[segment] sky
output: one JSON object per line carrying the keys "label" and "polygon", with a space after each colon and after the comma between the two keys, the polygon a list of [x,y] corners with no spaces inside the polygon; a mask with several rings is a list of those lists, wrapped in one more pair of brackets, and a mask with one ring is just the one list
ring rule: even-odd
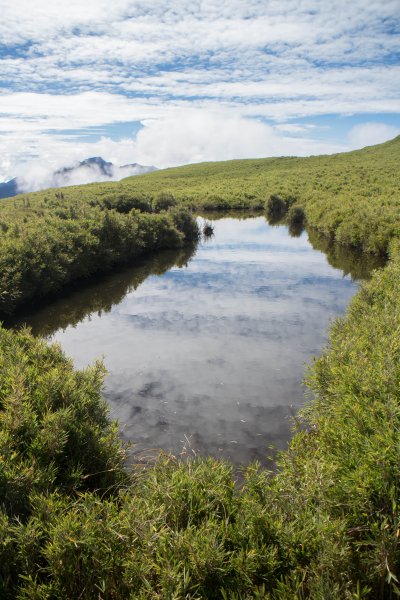
{"label": "sky", "polygon": [[38,181],[49,172],[94,155],[119,165],[136,162],[161,168],[202,161],[271,156],[325,154],[359,148],[391,139],[400,133],[400,0],[219,0],[112,0],[0,0],[0,182],[21,175]]}

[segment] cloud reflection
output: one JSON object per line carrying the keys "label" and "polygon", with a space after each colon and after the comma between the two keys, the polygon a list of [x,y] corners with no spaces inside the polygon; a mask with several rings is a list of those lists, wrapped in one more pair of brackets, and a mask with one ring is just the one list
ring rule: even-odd
{"label": "cloud reflection", "polygon": [[[136,271],[117,274],[66,300],[44,310],[36,318],[36,328],[42,322],[46,332],[50,310],[54,341],[58,341],[79,368],[89,364],[103,352],[108,372],[104,393],[110,405],[112,416],[119,420],[123,436],[135,443],[138,452],[151,447],[161,448],[178,453],[190,443],[192,449],[201,453],[228,457],[237,462],[266,458],[268,445],[272,443],[282,447],[290,437],[290,405],[297,407],[303,402],[302,380],[306,364],[324,345],[330,319],[343,313],[357,286],[352,279],[330,265],[324,254],[315,251],[304,233],[298,237],[288,237],[287,227],[270,227],[262,217],[245,220],[227,218],[214,221],[214,237],[200,246],[192,259],[182,254],[169,255],[167,260],[156,259]],[[352,262],[346,256],[346,268]],[[57,327],[57,311],[61,319]]]}

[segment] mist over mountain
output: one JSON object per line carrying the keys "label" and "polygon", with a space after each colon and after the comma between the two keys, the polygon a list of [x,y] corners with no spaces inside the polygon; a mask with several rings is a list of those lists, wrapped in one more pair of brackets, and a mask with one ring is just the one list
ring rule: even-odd
{"label": "mist over mountain", "polygon": [[14,178],[12,180],[0,184],[0,198],[12,197],[18,194],[18,189],[17,180],[18,179]]}
{"label": "mist over mountain", "polygon": [[91,157],[68,167],[64,167],[54,172],[49,173],[47,169],[35,166],[35,168],[29,169],[25,173],[6,182],[0,184],[0,198],[12,197],[20,193],[24,193],[31,192],[53,187],[63,187],[82,184],[106,181],[117,181],[126,177],[142,174],[157,170],[155,166],[146,166],[135,163],[118,166],[99,157]]}

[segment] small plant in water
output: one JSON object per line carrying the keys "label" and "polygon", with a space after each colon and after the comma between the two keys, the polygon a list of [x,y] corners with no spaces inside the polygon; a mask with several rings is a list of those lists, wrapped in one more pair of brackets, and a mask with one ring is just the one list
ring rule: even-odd
{"label": "small plant in water", "polygon": [[203,232],[203,236],[206,238],[212,237],[214,233],[214,228],[212,224],[210,222],[206,221],[205,220],[202,231]]}

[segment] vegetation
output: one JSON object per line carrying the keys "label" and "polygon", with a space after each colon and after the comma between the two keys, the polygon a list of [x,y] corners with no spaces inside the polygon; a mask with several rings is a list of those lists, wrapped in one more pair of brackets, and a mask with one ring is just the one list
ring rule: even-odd
{"label": "vegetation", "polygon": [[[398,167],[400,156],[400,136],[392,141],[358,151],[330,156],[319,156],[307,158],[278,158],[251,160],[239,160],[220,163],[204,163],[156,172],[137,178],[129,178],[118,184],[119,188],[136,194],[141,193],[152,199],[161,189],[174,195],[179,203],[198,209],[249,208],[265,207],[272,217],[282,216],[293,205],[301,206],[309,225],[340,244],[361,248],[367,252],[387,254],[389,241],[400,234],[399,215],[400,202],[399,193],[400,176]],[[107,187],[102,187],[102,193],[107,194]],[[271,212],[271,202],[276,205]],[[280,204],[281,216],[277,209]],[[91,193],[96,192],[93,186]]]}
{"label": "vegetation", "polygon": [[54,294],[67,284],[78,279],[87,278],[100,271],[106,271],[118,264],[129,262],[148,252],[168,248],[179,248],[197,239],[199,235],[198,227],[193,217],[184,208],[160,213],[145,213],[132,208],[128,213],[124,199],[122,213],[115,208],[86,204],[73,200],[66,202],[62,199],[56,198],[51,201],[35,202],[26,202],[14,212],[9,208],[0,212],[0,225],[3,231],[0,241],[0,314],[10,314],[22,304]]}
{"label": "vegetation", "polygon": [[[295,157],[229,161],[218,163],[205,163],[164,170],[129,178],[117,183],[101,183],[62,189],[63,200],[57,207],[64,206],[71,201],[93,205],[113,207],[119,211],[137,208],[148,210],[157,208],[159,202],[174,203],[198,210],[267,208],[272,196],[282,203],[285,212],[292,205],[299,205],[304,211],[308,224],[342,245],[350,245],[374,253],[387,253],[390,239],[399,235],[399,180],[400,136],[387,143],[344,154],[299,158]],[[48,190],[43,192],[8,200],[1,202],[14,212],[23,209],[23,202],[43,206],[46,197],[50,203],[55,191]]]}
{"label": "vegetation", "polygon": [[[12,310],[32,286],[49,286],[58,269],[69,274],[56,279],[58,285],[91,272],[94,254],[108,266],[141,250],[182,244],[198,234],[190,216],[169,205],[166,213],[153,213],[161,190],[174,196],[178,206],[256,205],[273,194],[281,200],[292,227],[309,224],[340,242],[390,255],[388,266],[377,271],[352,301],[347,316],[333,323],[328,347],[309,370],[308,381],[312,397],[295,423],[295,433],[289,449],[279,456],[274,474],[254,465],[245,468],[239,485],[230,465],[210,458],[181,461],[166,455],[145,468],[124,468],[125,454],[101,396],[102,366],[76,372],[57,346],[49,346],[26,331],[0,331],[0,598],[21,600],[90,599],[295,599],[333,600],[370,598],[388,599],[400,596],[400,460],[400,335],[400,250],[397,164],[400,138],[393,142],[347,155],[306,159],[278,159],[195,166],[148,175],[111,186],[103,184],[63,190],[63,198],[40,194],[5,202],[0,214],[3,232],[0,259],[9,279],[2,279],[3,305]],[[147,209],[129,208],[132,197],[143,199]],[[81,273],[74,257],[79,252],[86,271]],[[51,277],[39,266],[50,260]],[[315,245],[324,243],[310,230]]]}
{"label": "vegetation", "polygon": [[205,221],[203,225],[202,230],[203,235],[205,238],[209,238],[213,236],[214,232],[214,228],[210,221]]}

